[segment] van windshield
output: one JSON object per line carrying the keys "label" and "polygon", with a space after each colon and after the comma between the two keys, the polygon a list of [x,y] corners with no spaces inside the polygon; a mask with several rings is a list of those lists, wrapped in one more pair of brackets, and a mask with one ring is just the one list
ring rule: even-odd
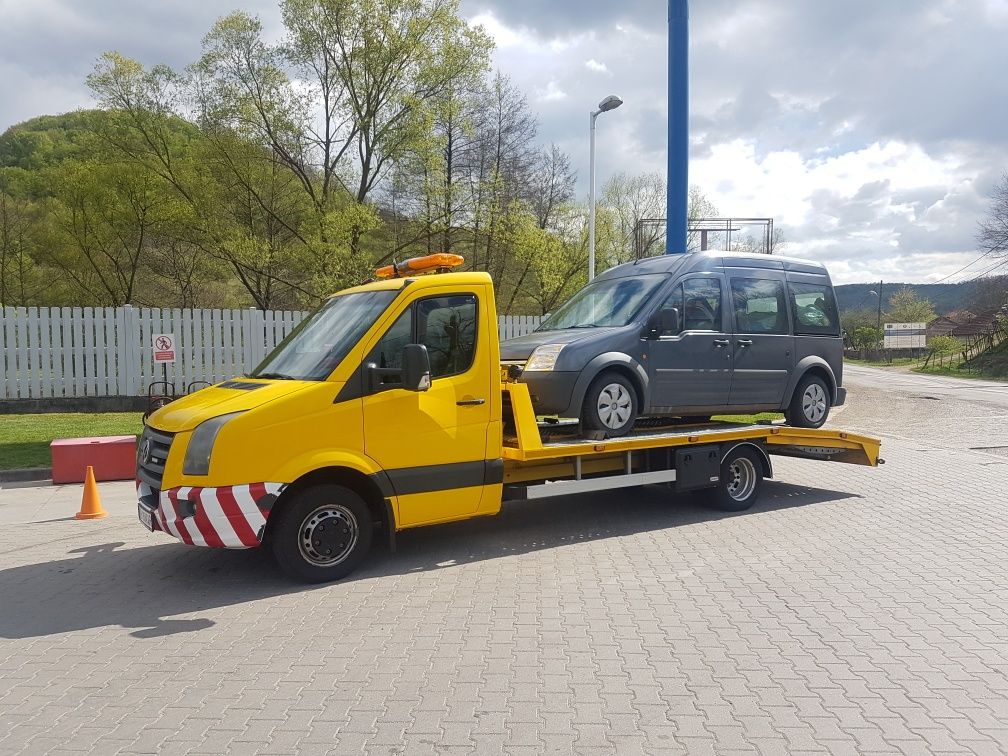
{"label": "van windshield", "polygon": [[547,331],[580,328],[625,326],[633,321],[652,294],[669,277],[664,274],[648,274],[634,277],[617,278],[593,282],[579,291],[538,327],[536,331]]}
{"label": "van windshield", "polygon": [[266,358],[250,375],[257,378],[320,381],[326,379],[398,294],[398,289],[349,293],[333,297],[299,324]]}

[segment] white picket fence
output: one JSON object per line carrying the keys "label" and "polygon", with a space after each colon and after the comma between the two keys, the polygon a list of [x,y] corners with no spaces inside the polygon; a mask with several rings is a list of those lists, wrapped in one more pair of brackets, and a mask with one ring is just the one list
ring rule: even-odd
{"label": "white picket fence", "polygon": [[[3,308],[0,324],[0,399],[31,399],[69,397],[137,396],[146,393],[150,383],[167,379],[179,394],[195,381],[215,383],[245,373],[254,368],[304,318],[305,312],[289,311],[127,308]],[[154,365],[151,343],[153,334],[174,333],[177,356],[175,364]],[[525,334],[537,326],[540,318],[525,316],[502,316],[498,318],[501,339]]]}

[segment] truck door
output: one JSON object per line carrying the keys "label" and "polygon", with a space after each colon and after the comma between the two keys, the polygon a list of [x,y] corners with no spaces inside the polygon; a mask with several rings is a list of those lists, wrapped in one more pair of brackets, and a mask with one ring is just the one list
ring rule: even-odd
{"label": "truck door", "polygon": [[661,308],[677,308],[680,313],[681,330],[677,333],[660,333],[658,338],[648,342],[648,365],[652,410],[664,408],[670,412],[686,411],[701,412],[706,408],[721,408],[728,402],[732,366],[731,362],[730,335],[725,325],[723,301],[723,284],[720,275],[704,275],[686,279],[677,285],[663,304]]}
{"label": "truck door", "polygon": [[779,279],[731,276],[730,285],[734,314],[733,358],[734,368],[731,387],[730,405],[751,407],[762,406],[780,408],[793,364],[794,339],[791,333],[782,272]]}
{"label": "truck door", "polygon": [[[481,309],[486,307],[480,286],[470,288],[431,289],[405,307],[369,350],[363,366],[363,412],[365,453],[380,464],[398,498],[397,520],[399,527],[444,521],[470,516],[478,510],[488,469],[485,458],[490,412],[491,367],[488,340],[495,335],[480,333]],[[412,342],[426,345],[431,365],[431,386],[427,391],[415,392],[401,388],[397,377],[369,380],[368,363],[384,368],[401,368],[403,347]]]}

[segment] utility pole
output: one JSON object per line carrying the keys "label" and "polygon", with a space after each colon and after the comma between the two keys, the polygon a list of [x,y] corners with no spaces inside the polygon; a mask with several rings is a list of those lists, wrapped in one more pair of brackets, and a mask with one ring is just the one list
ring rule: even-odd
{"label": "utility pole", "polygon": [[881,322],[882,300],[882,289],[883,283],[881,280],[878,291],[878,298],[877,321],[877,331],[881,331]]}
{"label": "utility pole", "polygon": [[688,217],[689,103],[689,69],[688,0],[668,0],[668,126],[667,169],[666,254],[681,254],[686,252]]}

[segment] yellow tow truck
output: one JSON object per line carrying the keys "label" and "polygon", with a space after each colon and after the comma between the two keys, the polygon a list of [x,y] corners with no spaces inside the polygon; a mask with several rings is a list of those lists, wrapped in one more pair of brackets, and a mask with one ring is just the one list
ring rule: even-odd
{"label": "yellow tow truck", "polygon": [[337,293],[306,319],[249,376],[232,379],[174,401],[149,416],[137,451],[138,518],[147,529],[166,533],[187,544],[233,548],[271,547],[282,570],[304,582],[327,582],[347,575],[365,558],[377,533],[394,548],[396,533],[404,529],[499,513],[503,501],[548,497],[658,483],[679,491],[709,489],[712,506],[741,511],[755,503],[763,478],[772,476],[771,455],[787,455],[873,466],[879,464],[879,440],[838,430],[793,428],[775,424],[652,424],[619,438],[584,438],[576,426],[537,417],[529,391],[513,365],[500,366],[494,287],[487,273],[450,271],[462,258],[442,253],[378,270],[378,280]]}

